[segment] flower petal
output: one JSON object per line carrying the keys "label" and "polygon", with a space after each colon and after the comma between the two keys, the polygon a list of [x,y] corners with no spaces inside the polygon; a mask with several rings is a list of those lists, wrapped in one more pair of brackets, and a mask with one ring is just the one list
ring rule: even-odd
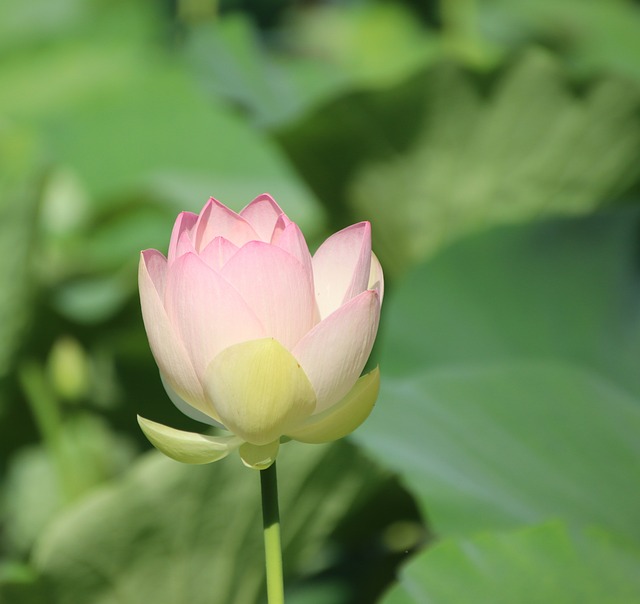
{"label": "flower petal", "polygon": [[220,428],[225,429],[223,425],[212,416],[218,417],[212,406],[209,403],[206,414],[200,411],[191,405],[181,397],[176,392],[165,377],[160,372],[161,381],[167,395],[173,404],[185,415],[196,421]]}
{"label": "flower petal", "polygon": [[315,407],[315,394],[307,377],[295,358],[272,337],[236,344],[221,352],[211,363],[207,369],[204,386],[225,426],[246,441],[258,445],[265,445],[277,439],[284,433],[294,429],[312,413]]}
{"label": "flower petal", "polygon": [[280,248],[266,243],[254,241],[241,248],[227,263],[222,270],[222,275],[240,294],[262,323],[268,336],[274,337],[289,350],[313,327],[316,314],[312,277],[298,260]]}
{"label": "flower petal", "polygon": [[200,254],[201,259],[207,263],[210,267],[219,272],[226,262],[238,251],[238,247],[223,237],[215,237],[204,249]]}
{"label": "flower petal", "polygon": [[200,213],[195,229],[195,246],[198,251],[202,250],[216,237],[221,236],[227,239],[239,247],[252,240],[258,239],[258,235],[246,220],[218,201],[211,197]]}
{"label": "flower petal", "polygon": [[333,235],[324,242],[316,252],[313,258],[313,267],[316,295],[321,317],[326,317],[346,302],[367,289],[370,274],[371,252],[371,230],[369,222],[362,222],[346,228]]}
{"label": "flower petal", "polygon": [[312,275],[313,271],[312,260],[307,243],[299,227],[294,222],[290,222],[281,229],[279,227],[274,233],[271,243],[276,246],[282,249],[297,259],[302,265],[307,274]]}
{"label": "flower petal", "polygon": [[266,242],[270,242],[276,224],[280,216],[284,214],[282,210],[271,196],[267,194],[263,194],[257,197],[240,212],[240,216],[246,220],[252,227],[262,241]]}
{"label": "flower petal", "polygon": [[245,466],[253,469],[262,470],[271,466],[276,459],[279,448],[279,439],[264,445],[256,445],[249,443],[245,443],[239,447],[239,453]]}
{"label": "flower petal", "polygon": [[354,386],[342,400],[321,413],[312,415],[301,427],[287,434],[292,438],[302,442],[316,444],[333,441],[348,435],[364,422],[369,415],[378,397],[380,381],[380,373],[377,367],[373,371],[359,378]]}
{"label": "flower petal", "polygon": [[367,289],[374,289],[378,291],[380,299],[380,303],[382,304],[384,293],[384,279],[382,267],[376,255],[372,251],[371,256],[371,267]]}
{"label": "flower petal", "polygon": [[139,267],[139,285],[142,315],[151,350],[158,366],[166,380],[181,398],[204,413],[210,412],[210,406],[206,401],[202,387],[184,346],[169,319],[162,302],[165,290],[167,262],[163,255],[155,250],[142,251]]}
{"label": "flower petal", "polygon": [[266,336],[263,326],[238,292],[218,273],[205,264],[199,257],[193,254],[186,254],[178,259],[169,269],[165,294],[167,314],[171,323],[176,329],[198,376],[203,377],[207,366],[220,351],[233,344]]}
{"label": "flower petal", "polygon": [[[171,237],[167,256],[169,264],[172,264],[176,258],[190,250],[185,248],[193,247],[192,232],[198,219],[197,215],[191,212],[181,212],[175,221]],[[185,233],[191,245],[186,247],[184,240],[179,244]]]}
{"label": "flower petal", "polygon": [[312,384],[317,396],[316,414],[323,411],[344,397],[353,386],[362,372],[373,346],[378,326],[380,306],[377,292],[368,290],[348,302],[313,328],[294,348],[293,354],[301,365]]}
{"label": "flower petal", "polygon": [[235,436],[209,436],[175,429],[153,421],[138,416],[138,423],[151,444],[167,456],[179,462],[193,464],[206,464],[222,459],[242,444],[242,440]]}

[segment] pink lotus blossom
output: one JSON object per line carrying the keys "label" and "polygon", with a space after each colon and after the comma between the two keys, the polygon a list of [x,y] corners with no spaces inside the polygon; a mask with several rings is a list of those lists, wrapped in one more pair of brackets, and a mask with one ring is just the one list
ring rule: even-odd
{"label": "pink lotus blossom", "polygon": [[221,458],[237,447],[245,464],[262,470],[276,458],[281,436],[312,443],[332,441],[351,432],[368,416],[375,402],[379,385],[378,369],[360,378],[376,337],[383,293],[383,272],[371,248],[371,230],[369,222],[357,223],[329,237],[312,257],[302,233],[269,195],[263,194],[237,214],[211,197],[199,215],[183,211],[176,220],[166,256],[154,249],[142,251],[139,268],[139,288],[145,329],[168,396],[181,411],[195,419],[221,427],[229,432],[211,436],[179,431],[139,417],[140,425],[152,443],[169,456],[188,463],[207,463]]}

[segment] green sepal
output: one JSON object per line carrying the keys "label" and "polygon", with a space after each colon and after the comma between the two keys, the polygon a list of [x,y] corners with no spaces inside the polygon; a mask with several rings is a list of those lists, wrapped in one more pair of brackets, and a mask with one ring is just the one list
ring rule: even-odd
{"label": "green sepal", "polygon": [[238,437],[233,435],[227,436],[212,436],[178,430],[138,416],[138,422],[143,432],[153,446],[170,458],[183,463],[194,464],[204,464],[217,461],[225,457],[232,451],[240,446],[243,441]]}
{"label": "green sepal", "polygon": [[360,425],[368,416],[372,410],[378,396],[380,383],[380,375],[379,368],[377,367],[370,372],[360,378],[346,396],[340,401],[323,412],[310,417],[297,429],[286,434],[290,437],[301,442],[316,444],[333,441],[348,435]]}
{"label": "green sepal", "polygon": [[257,445],[245,442],[240,447],[239,451],[243,464],[251,469],[263,470],[272,465],[276,459],[280,444],[279,440],[275,440],[265,445]]}

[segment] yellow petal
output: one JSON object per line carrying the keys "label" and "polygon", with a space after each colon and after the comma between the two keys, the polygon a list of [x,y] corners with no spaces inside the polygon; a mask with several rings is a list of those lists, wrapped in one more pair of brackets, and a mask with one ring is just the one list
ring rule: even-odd
{"label": "yellow petal", "polygon": [[204,388],[225,426],[245,441],[258,445],[266,445],[278,439],[283,434],[299,425],[313,412],[316,402],[315,393],[305,373],[291,353],[273,338],[248,341],[228,347],[216,356],[206,370]]}
{"label": "yellow petal", "polygon": [[279,448],[279,439],[265,445],[256,445],[249,443],[244,443],[239,449],[239,453],[245,466],[255,469],[262,470],[268,468],[275,461]]}
{"label": "yellow petal", "polygon": [[138,416],[138,422],[145,435],[152,444],[165,455],[177,461],[192,464],[202,464],[214,462],[225,457],[233,450],[242,444],[242,440],[235,436],[222,436],[216,437],[174,429],[159,423]]}
{"label": "yellow petal", "polygon": [[288,432],[287,435],[296,440],[307,443],[321,443],[336,440],[347,435],[357,428],[368,416],[373,408],[379,392],[380,378],[378,367],[360,378],[349,392],[342,400],[323,412],[312,416],[298,429]]}

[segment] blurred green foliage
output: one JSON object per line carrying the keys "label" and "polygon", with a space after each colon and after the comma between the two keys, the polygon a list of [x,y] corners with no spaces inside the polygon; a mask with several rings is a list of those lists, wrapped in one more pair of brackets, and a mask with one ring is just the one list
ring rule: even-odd
{"label": "blurred green foliage", "polygon": [[0,603],[17,604],[264,602],[257,477],[233,458],[202,468],[181,466],[154,453],[136,428],[135,413],[195,431],[199,429],[167,401],[146,341],[137,299],[136,268],[141,248],[165,249],[176,213],[199,210],[210,194],[237,209],[267,190],[300,225],[313,247],[332,231],[356,220],[370,219],[389,287],[375,357],[384,375],[380,399],[371,417],[348,442],[325,447],[283,446],[281,476],[288,601],[296,604],[390,602],[578,602],[640,602],[640,535],[637,522],[640,413],[638,247],[640,240],[640,6],[630,0],[526,0],[277,2],[194,0],[153,3],[146,0],[4,0],[0,10]]}

